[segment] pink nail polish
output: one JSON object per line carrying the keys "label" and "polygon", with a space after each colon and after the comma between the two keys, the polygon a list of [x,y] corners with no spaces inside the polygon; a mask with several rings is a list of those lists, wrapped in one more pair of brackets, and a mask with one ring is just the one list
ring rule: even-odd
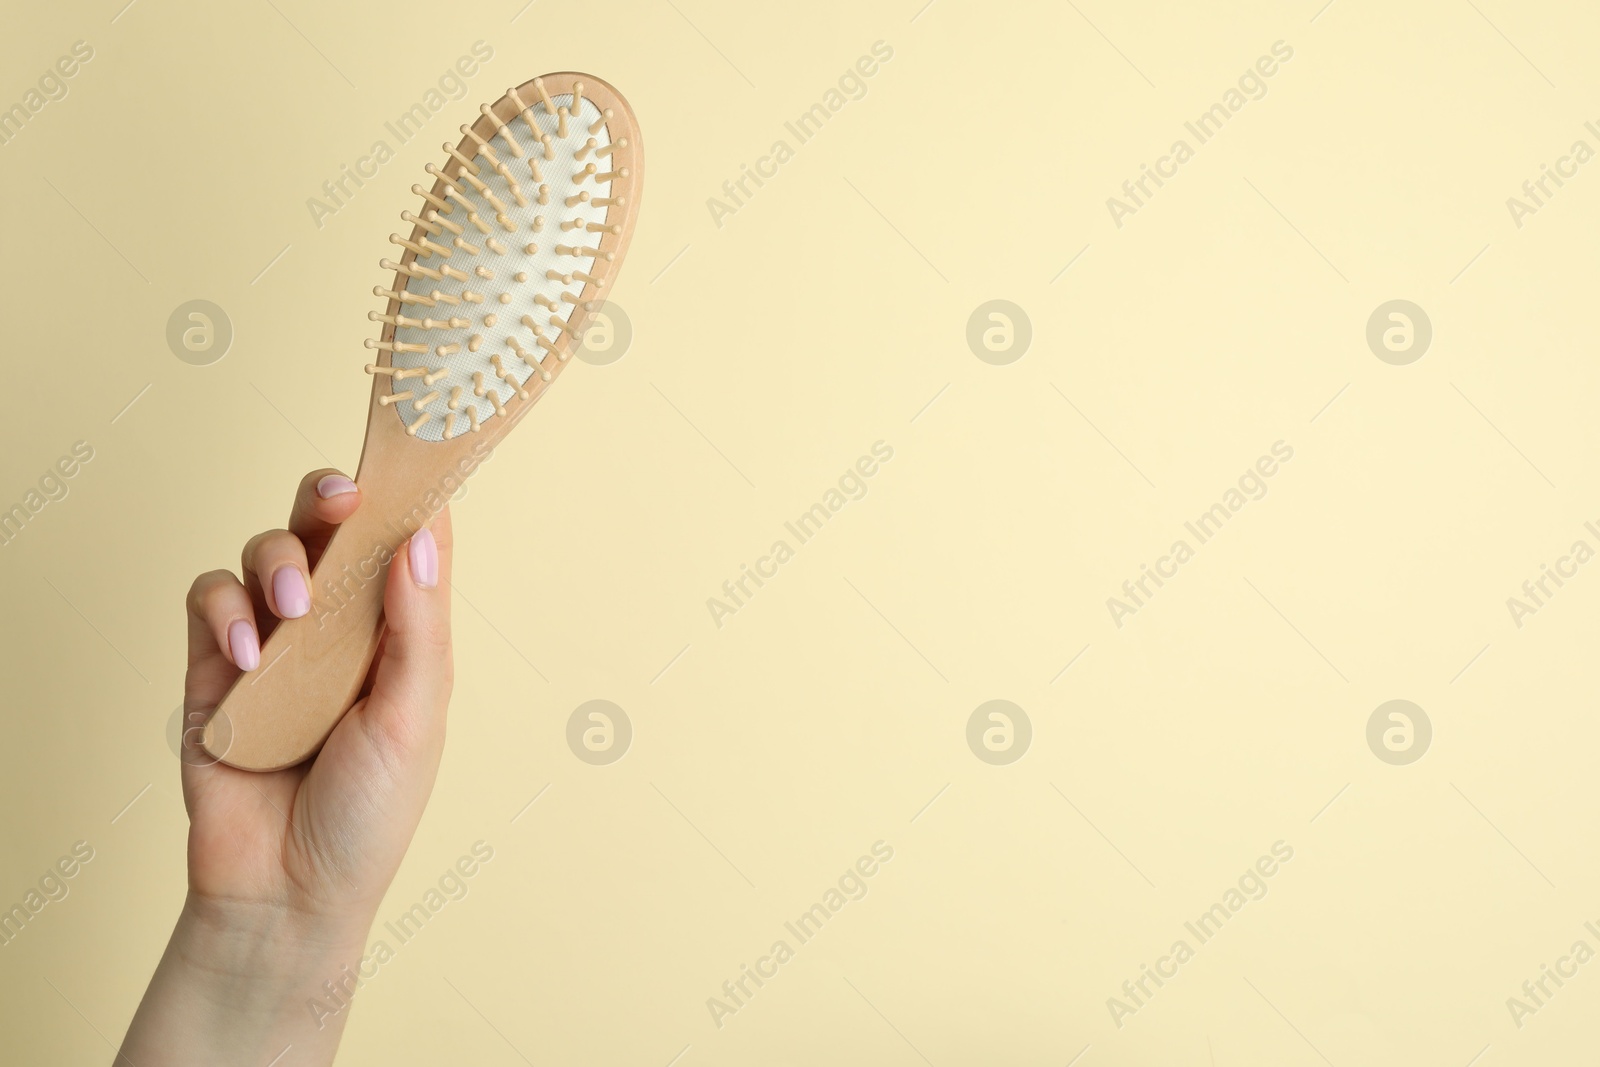
{"label": "pink nail polish", "polygon": [[357,492],[358,488],[354,482],[345,476],[336,474],[324,476],[317,484],[317,491],[320,497],[325,499],[344,494]]}
{"label": "pink nail polish", "polygon": [[286,565],[278,569],[272,580],[274,595],[280,615],[286,619],[294,619],[306,615],[310,609],[310,598],[304,577],[296,567]]}
{"label": "pink nail polish", "polygon": [[232,659],[241,670],[250,671],[258,668],[260,661],[260,651],[258,638],[254,627],[248,620],[238,619],[230,624],[227,632],[230,652]]}
{"label": "pink nail polish", "polygon": [[438,582],[438,558],[436,542],[429,529],[425,528],[412,535],[409,545],[409,563],[414,580],[421,588],[434,588]]}

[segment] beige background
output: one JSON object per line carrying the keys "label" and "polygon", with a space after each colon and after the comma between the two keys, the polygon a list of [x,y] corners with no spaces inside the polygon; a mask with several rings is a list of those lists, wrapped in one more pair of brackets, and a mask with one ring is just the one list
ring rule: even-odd
{"label": "beige background", "polygon": [[[78,439],[96,455],[0,554],[6,720],[0,903],[9,908],[78,839],[95,858],[0,956],[0,1028],[15,1063],[106,1063],[137,1003],[182,899],[185,821],[165,729],[181,692],[183,591],[260,529],[280,524],[303,471],[358,460],[377,259],[438,144],[506,86],[547,70],[593,70],[629,96],[645,130],[651,167],[640,229],[614,295],[633,320],[633,347],[611,366],[577,366],[456,504],[458,678],[449,746],[434,799],[380,918],[404,912],[478,839],[496,856],[360,994],[342,1054],[348,1063],[883,1064],[1550,1064],[1592,1050],[1600,963],[1588,964],[1518,1029],[1505,1002],[1600,920],[1591,657],[1600,567],[1586,567],[1519,630],[1505,602],[1598,520],[1590,237],[1600,223],[1600,167],[1586,167],[1519,230],[1505,202],[1600,119],[1587,5],[1469,0],[1113,4],[844,2],[773,6],[705,0],[459,5],[113,0],[8,10],[0,100],[7,107],[79,39],[95,56],[1,153],[8,382],[0,507],[18,502]],[[319,230],[304,204],[480,38],[495,52],[468,90]],[[1280,439],[1295,458],[1121,630],[1104,603]],[[895,457],[741,612],[714,627],[705,603],[881,439]],[[705,1005],[879,839],[895,859],[720,1030]],[[1106,1004],[1281,839],[1295,859],[1120,1030]],[[1105,203],[1281,39],[1295,57],[1121,229]],[[895,52],[854,100],[719,229],[705,205],[880,39]],[[1433,321],[1433,346],[1408,367],[1381,363],[1364,341],[1368,315],[1392,298],[1416,301]],[[191,298],[218,303],[237,334],[220,363],[188,366],[164,342],[168,315]],[[567,717],[591,698],[624,707],[636,736],[619,763],[590,767],[566,747]],[[1025,708],[1034,736],[1022,760],[991,767],[966,746],[967,717],[990,698]],[[1372,709],[1396,697],[1422,706],[1435,734],[1422,760],[1391,767],[1365,741]],[[967,317],[991,298],[1024,308],[1034,340],[1020,361],[995,367],[967,348]]]}

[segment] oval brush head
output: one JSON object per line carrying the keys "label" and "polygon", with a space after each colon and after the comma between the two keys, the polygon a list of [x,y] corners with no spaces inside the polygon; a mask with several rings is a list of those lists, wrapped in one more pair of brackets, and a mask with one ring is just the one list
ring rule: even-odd
{"label": "oval brush head", "polygon": [[400,216],[412,225],[410,236],[389,235],[401,258],[379,262],[394,273],[391,288],[374,287],[388,305],[368,318],[383,324],[380,339],[365,342],[376,356],[366,368],[375,378],[358,481],[363,504],[336,532],[312,575],[313,608],[306,617],[280,622],[263,646],[259,668],[240,675],[208,723],[201,742],[211,755],[238,768],[268,770],[290,766],[312,755],[359,696],[382,633],[382,599],[388,563],[412,533],[426,525],[495,445],[526,413],[565,367],[625,254],[635,221],[643,158],[637,125],[628,104],[611,86],[586,74],[563,73],[534,78],[481,110],[440,164],[427,164],[431,186],[412,185],[422,202]]}
{"label": "oval brush head", "polygon": [[396,281],[389,313],[368,316],[389,326],[382,341],[368,344],[389,354],[389,363],[368,365],[369,372],[390,374],[396,386],[389,397],[410,435],[428,441],[447,440],[505,414],[505,400],[531,400],[531,383],[552,381],[554,365],[568,360],[583,322],[596,305],[584,293],[602,294],[615,251],[627,206],[632,143],[626,135],[614,135],[604,111],[577,80],[569,90],[552,92],[540,78],[505,95],[514,110],[508,121],[495,106],[483,105],[483,131],[464,125],[461,146],[444,145],[446,166],[427,165],[436,182],[419,215],[402,215],[416,227],[409,239],[393,233],[389,240],[407,253],[395,267]]}

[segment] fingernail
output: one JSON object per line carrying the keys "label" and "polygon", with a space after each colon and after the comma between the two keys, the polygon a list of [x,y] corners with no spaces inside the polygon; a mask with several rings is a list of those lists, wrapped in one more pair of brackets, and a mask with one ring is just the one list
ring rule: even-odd
{"label": "fingernail", "polygon": [[233,620],[228,629],[228,639],[231,656],[236,665],[243,671],[255,670],[260,664],[260,649],[255,627],[248,621],[243,619]]}
{"label": "fingernail", "polygon": [[325,499],[344,494],[356,492],[358,488],[353,481],[342,475],[333,474],[322,477],[316,485],[319,496]]}
{"label": "fingernail", "polygon": [[409,544],[409,561],[412,574],[417,585],[423,588],[434,588],[438,581],[438,559],[436,542],[429,529],[423,528],[413,535]]}
{"label": "fingernail", "polygon": [[273,577],[273,589],[280,615],[288,620],[304,616],[310,609],[310,600],[305,581],[299,570],[290,564],[279,568]]}

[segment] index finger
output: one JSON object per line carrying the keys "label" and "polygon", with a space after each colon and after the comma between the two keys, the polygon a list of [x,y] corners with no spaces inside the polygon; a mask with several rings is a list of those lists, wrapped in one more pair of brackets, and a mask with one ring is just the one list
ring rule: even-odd
{"label": "index finger", "polygon": [[353,481],[336,469],[328,468],[309,473],[302,480],[297,490],[287,527],[305,546],[309,565],[314,569],[334,530],[355,512],[361,501],[361,493]]}

